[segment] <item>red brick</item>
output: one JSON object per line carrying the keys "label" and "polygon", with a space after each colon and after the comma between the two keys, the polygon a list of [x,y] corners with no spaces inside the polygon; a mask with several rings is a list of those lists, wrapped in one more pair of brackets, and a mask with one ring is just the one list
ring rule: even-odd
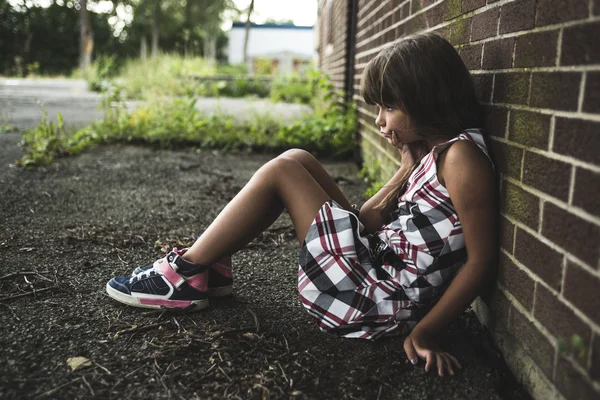
{"label": "red brick", "polygon": [[597,133],[600,132],[600,123],[575,119],[561,118],[557,117],[556,122],[553,147],[554,152],[573,157],[580,160],[600,165],[600,135]]}
{"label": "red brick", "polygon": [[461,0],[446,0],[443,2],[444,10],[445,20],[450,20],[455,18],[461,14]]}
{"label": "red brick", "polygon": [[563,162],[548,158],[542,155],[530,152],[526,152],[525,157],[523,175],[523,182],[540,190],[548,194],[564,201],[568,201],[571,176],[571,165]]}
{"label": "red brick", "polygon": [[600,392],[595,390],[592,384],[576,369],[572,366],[571,362],[561,357],[560,357],[557,364],[555,384],[557,388],[567,399],[588,400],[598,400],[600,397]]}
{"label": "red brick", "polygon": [[596,323],[600,323],[600,296],[597,295],[600,293],[600,278],[594,276],[579,266],[571,262],[567,262],[565,281],[563,292],[564,297],[580,310],[588,317]]}
{"label": "red brick", "polygon": [[484,44],[483,63],[483,69],[504,69],[511,68],[512,64],[515,38],[511,37],[512,38],[501,39],[487,42]]}
{"label": "red brick", "polygon": [[516,38],[515,51],[515,56],[514,67],[535,67],[552,66],[556,65],[558,36],[558,31],[548,31],[523,35]]}
{"label": "red brick", "polygon": [[466,18],[456,22],[451,25],[452,32],[451,33],[450,41],[453,45],[457,45],[465,43],[468,43],[470,39],[472,18]]}
{"label": "red brick", "polygon": [[562,273],[563,255],[553,249],[522,229],[517,228],[516,237],[515,257],[523,264],[543,280],[551,287],[560,292]]}
{"label": "red brick", "polygon": [[497,33],[499,14],[499,8],[495,8],[473,16],[471,39],[473,41],[484,39],[490,37],[495,36]]}
{"label": "red brick", "polygon": [[575,72],[541,72],[532,74],[530,105],[531,107],[549,108],[557,110],[572,111],[576,111],[578,106],[578,102],[581,79],[581,73]]}
{"label": "red brick", "polygon": [[539,224],[540,201],[538,197],[505,180],[504,182],[501,198],[501,202],[500,206],[503,211],[515,219],[527,225],[536,231]]}
{"label": "red brick", "polygon": [[597,265],[600,254],[600,250],[598,245],[600,242],[600,227],[577,216],[551,203],[545,202],[542,227],[542,234],[549,239],[585,262],[593,266]]}
{"label": "red brick", "polygon": [[580,0],[564,0],[560,1],[552,0],[538,0],[537,9],[536,26],[542,26],[581,19],[588,17],[588,2]]}
{"label": "red brick", "polygon": [[596,64],[600,64],[600,51],[598,51],[598,43],[597,39],[600,35],[600,22],[596,22],[565,28],[563,33],[560,65],[575,65]]}
{"label": "red brick", "polygon": [[555,295],[538,283],[536,290],[536,299],[535,303],[534,316],[552,335],[558,339],[563,339],[569,346],[573,335],[577,335],[583,339],[584,344],[590,343],[591,336],[592,332],[590,326],[584,322],[568,307]]}
{"label": "red brick", "polygon": [[502,108],[491,106],[486,106],[485,109],[485,118],[484,127],[487,133],[492,136],[500,137],[504,138],[506,127],[508,110]]}
{"label": "red brick", "polygon": [[473,45],[462,47],[459,52],[460,55],[467,68],[471,70],[477,70],[481,69],[482,55],[482,50],[483,44],[477,44]]}
{"label": "red brick", "polygon": [[513,308],[510,315],[510,330],[532,359],[548,378],[552,380],[555,350],[554,347],[542,333],[522,314],[515,308]]}
{"label": "red brick", "polygon": [[479,100],[483,102],[487,103],[491,101],[493,74],[473,74],[472,77],[475,90]]}
{"label": "red brick", "polygon": [[463,0],[462,2],[461,9],[462,13],[466,13],[474,10],[478,8],[482,7],[486,4],[486,0]]}
{"label": "red brick", "polygon": [[596,380],[600,382],[600,336],[596,333],[593,340],[591,359],[591,367],[589,371],[591,377]]}
{"label": "red brick", "polygon": [[524,111],[511,110],[510,114],[509,135],[509,139],[521,144],[528,146],[536,147],[542,149],[547,149],[549,137],[550,119],[549,115]]}
{"label": "red brick", "polygon": [[531,29],[534,27],[535,11],[535,0],[518,0],[501,6],[501,15],[499,33],[502,34]]}
{"label": "red brick", "polygon": [[495,74],[493,99],[493,103],[505,103],[526,105],[528,100],[529,90],[530,73],[522,73],[501,73]]}
{"label": "red brick", "polygon": [[432,27],[437,25],[444,21],[444,7],[443,3],[438,3],[437,5],[430,9],[426,11],[425,17],[427,22],[427,27]]}
{"label": "red brick", "polygon": [[583,106],[583,110],[584,112],[600,114],[600,72],[588,72],[586,77],[585,92]]}
{"label": "red brick", "polygon": [[533,303],[534,281],[524,271],[519,269],[504,253],[500,253],[498,269],[498,279],[502,286],[512,294],[523,306],[526,310],[531,311]]}
{"label": "red brick", "polygon": [[504,175],[520,180],[521,172],[521,167],[523,155],[523,149],[507,144],[496,141],[491,141],[492,153],[495,165],[498,171]]}
{"label": "red brick", "polygon": [[513,254],[514,241],[515,229],[515,225],[506,218],[501,215],[499,219],[500,231],[500,247],[506,250],[511,254]]}
{"label": "red brick", "polygon": [[598,199],[600,199],[600,173],[593,172],[582,168],[577,168],[576,170],[574,194],[573,201],[573,205],[582,208],[589,213],[600,217],[600,208],[598,205]]}

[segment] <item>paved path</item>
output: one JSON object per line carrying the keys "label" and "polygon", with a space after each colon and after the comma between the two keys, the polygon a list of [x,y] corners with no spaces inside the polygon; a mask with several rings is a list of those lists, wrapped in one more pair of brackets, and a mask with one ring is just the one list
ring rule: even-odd
{"label": "paved path", "polygon": [[[82,127],[97,119],[101,119],[103,114],[99,109],[102,98],[100,94],[88,91],[86,82],[82,80],[66,79],[0,79],[0,125],[11,125],[21,130],[34,128],[41,120],[43,115],[42,106],[43,104],[50,120],[55,122],[57,113],[61,113],[67,126]],[[258,99],[204,98],[198,98],[196,106],[199,110],[208,114],[218,112],[235,116],[239,120],[251,119],[257,114],[267,114],[287,120],[297,119],[304,113],[310,112],[310,108],[304,105],[279,103],[274,104],[267,100]],[[129,109],[133,109],[141,103],[128,100],[127,105]]]}

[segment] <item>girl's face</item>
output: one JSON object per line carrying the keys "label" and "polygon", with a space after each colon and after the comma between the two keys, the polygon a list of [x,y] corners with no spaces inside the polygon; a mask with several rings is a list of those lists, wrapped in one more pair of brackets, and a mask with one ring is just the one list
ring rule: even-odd
{"label": "girl's face", "polygon": [[398,140],[402,143],[410,143],[423,140],[423,138],[418,135],[415,130],[411,128],[410,120],[407,114],[396,107],[378,105],[378,114],[375,122],[379,129],[381,134],[387,139],[388,143],[392,144],[392,135],[395,133]]}

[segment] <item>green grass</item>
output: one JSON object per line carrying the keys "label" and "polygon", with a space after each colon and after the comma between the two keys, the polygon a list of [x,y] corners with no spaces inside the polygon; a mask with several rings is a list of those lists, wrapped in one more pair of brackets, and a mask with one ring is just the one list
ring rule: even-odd
{"label": "green grass", "polygon": [[48,121],[45,114],[42,122],[34,129],[24,133],[22,144],[26,155],[17,163],[26,167],[51,164],[55,158],[77,154],[97,144],[128,143],[148,145],[161,148],[173,148],[192,147],[206,149],[221,149],[235,151],[275,151],[296,147],[303,148],[317,154],[335,158],[350,158],[355,147],[356,113],[354,104],[344,104],[332,99],[332,84],[322,76],[317,82],[318,90],[315,110],[300,120],[290,123],[267,116],[256,116],[248,122],[237,122],[232,116],[220,115],[204,115],[197,109],[193,98],[182,98],[171,100],[156,100],[132,112],[127,112],[123,103],[123,90],[117,86],[110,86],[103,97],[104,119],[83,129],[72,131],[66,129],[59,114],[57,123]]}

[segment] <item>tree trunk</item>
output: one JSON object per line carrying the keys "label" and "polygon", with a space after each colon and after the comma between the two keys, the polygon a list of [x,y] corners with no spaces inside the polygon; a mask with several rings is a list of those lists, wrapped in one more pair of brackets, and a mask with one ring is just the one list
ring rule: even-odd
{"label": "tree trunk", "polygon": [[244,63],[246,63],[248,59],[248,44],[249,36],[251,25],[251,15],[253,11],[254,7],[254,0],[251,0],[251,2],[248,11],[247,18],[245,26],[245,35],[244,42],[243,55],[243,59]]}
{"label": "tree trunk", "polygon": [[140,47],[140,57],[142,60],[146,60],[147,58],[147,39],[145,34],[141,36]]}
{"label": "tree trunk", "polygon": [[160,23],[160,0],[155,0],[154,5],[152,11],[152,56],[153,58],[158,56],[159,45]]}
{"label": "tree trunk", "polygon": [[91,64],[92,56],[94,45],[92,28],[90,15],[87,9],[87,0],[80,0],[80,67],[84,72]]}

